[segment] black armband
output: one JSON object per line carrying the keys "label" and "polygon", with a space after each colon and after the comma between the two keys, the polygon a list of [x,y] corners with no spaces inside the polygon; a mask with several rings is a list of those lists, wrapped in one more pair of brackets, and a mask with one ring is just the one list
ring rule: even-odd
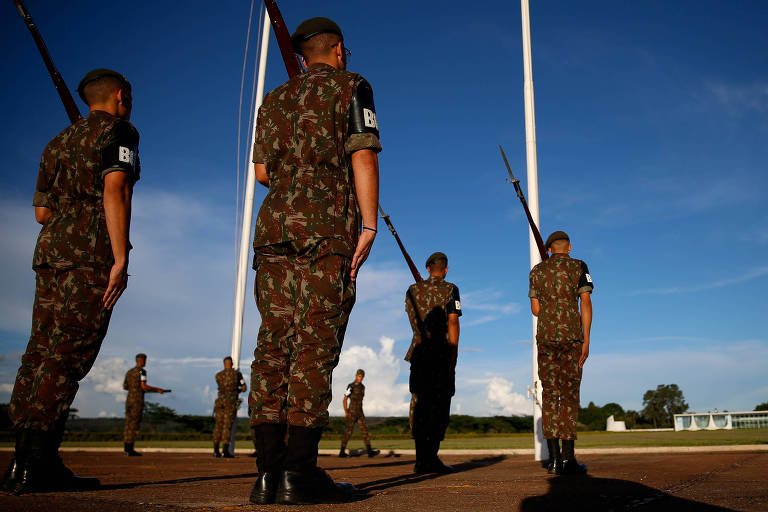
{"label": "black armband", "polygon": [[349,135],[356,134],[370,133],[378,137],[379,133],[373,97],[372,89],[369,83],[363,79],[355,90],[350,101],[349,122]]}
{"label": "black armband", "polygon": [[138,180],[139,173],[138,152],[138,144],[139,140],[138,133],[128,122],[119,122],[114,128],[110,138],[111,142],[103,148],[101,153],[102,163],[101,171],[105,175],[107,171],[116,170],[120,170],[128,173],[133,181]]}

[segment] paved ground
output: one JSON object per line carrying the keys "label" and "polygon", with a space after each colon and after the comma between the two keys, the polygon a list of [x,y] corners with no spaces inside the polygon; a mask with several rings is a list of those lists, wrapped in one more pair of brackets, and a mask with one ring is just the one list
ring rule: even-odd
{"label": "paved ground", "polygon": [[[249,506],[247,500],[256,471],[253,459],[243,456],[232,459],[216,459],[200,453],[147,453],[141,458],[126,458],[115,452],[64,452],[65,462],[78,473],[101,478],[102,490],[85,493],[57,493],[15,497],[0,494],[0,510],[9,512],[41,510],[59,512],[105,510],[119,512],[150,511],[217,511],[284,510],[356,512],[423,511],[652,510],[768,510],[768,454],[764,451],[731,452],[616,454],[604,453],[584,455],[580,460],[589,465],[590,475],[585,477],[553,477],[546,474],[529,456],[484,454],[445,455],[443,460],[459,470],[452,475],[413,475],[413,455],[392,456],[340,458],[329,456],[320,456],[320,463],[337,480],[353,482],[361,491],[358,502],[346,504],[296,507],[280,506],[259,507]],[[11,454],[3,451],[0,455],[0,465],[7,466]]]}

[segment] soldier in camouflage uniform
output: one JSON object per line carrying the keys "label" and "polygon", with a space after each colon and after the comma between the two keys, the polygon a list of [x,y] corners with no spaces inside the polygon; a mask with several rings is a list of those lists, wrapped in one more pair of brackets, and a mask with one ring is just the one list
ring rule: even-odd
{"label": "soldier in camouflage uniform", "polygon": [[[331,376],[338,360],[348,320],[355,298],[355,279],[373,244],[377,225],[379,137],[371,86],[362,76],[345,70],[348,53],[339,26],[327,18],[313,18],[300,24],[291,39],[308,70],[267,94],[259,110],[253,155],[257,180],[269,188],[257,217],[254,238],[255,297],[262,321],[254,354],[249,401],[252,409],[251,424],[255,429],[260,473],[250,498],[253,503],[297,503],[334,501],[354,489],[336,484],[316,465],[318,441],[328,420],[327,408],[331,400]],[[288,430],[287,448],[283,441]]]}
{"label": "soldier in camouflage uniform", "polygon": [[459,318],[462,313],[458,286],[444,280],[448,270],[447,257],[442,251],[431,255],[426,262],[429,277],[425,280],[410,286],[406,294],[405,304],[413,333],[412,343],[405,359],[411,363],[409,385],[412,396],[413,413],[412,432],[416,447],[415,473],[448,473],[454,471],[451,467],[443,464],[437,455],[449,421],[451,397],[455,394],[455,367],[457,359],[460,325]]}
{"label": "soldier in camouflage uniform", "polygon": [[588,356],[592,315],[591,293],[593,285],[587,264],[581,260],[570,258],[571,245],[568,235],[562,231],[556,231],[548,237],[545,246],[551,253],[551,257],[535,266],[530,273],[530,288],[529,293],[532,313],[538,317],[537,335],[538,371],[542,386],[542,428],[549,452],[548,472],[560,474],[582,474],[586,472],[586,467],[576,462],[574,451],[579,408],[579,391],[583,366]]}
{"label": "soldier in camouflage uniform", "polygon": [[[215,375],[218,388],[218,396],[214,404],[215,426],[213,432],[214,457],[234,458],[230,450],[231,431],[241,402],[238,396],[240,392],[245,392],[247,388],[245,381],[240,371],[233,369],[233,359],[228,356],[223,359],[224,369]],[[223,456],[218,446],[223,440]]]}
{"label": "soldier in camouflage uniform", "polygon": [[365,394],[365,387],[362,383],[365,375],[364,369],[358,369],[356,373],[355,380],[347,386],[343,401],[343,407],[345,412],[346,422],[346,429],[341,443],[341,447],[339,457],[347,457],[346,448],[348,441],[352,434],[355,423],[357,423],[363,438],[368,456],[373,457],[379,454],[381,450],[372,449],[369,435],[363,410],[363,401]]}
{"label": "soldier in camouflage uniform", "polygon": [[2,489],[18,494],[35,491],[84,489],[99,486],[98,479],[77,478],[61,461],[57,453],[70,407],[81,381],[92,367],[106,333],[112,309],[127,285],[130,209],[133,185],[139,178],[138,133],[129,121],[132,103],[130,83],[120,74],[106,69],[98,69],[88,73],[79,84],[78,92],[90,109],[90,114],[67,128],[49,142],[42,154],[33,202],[36,220],[42,225],[33,258],[36,282],[31,335],[19,369],[9,406],[9,416],[16,434],[15,456],[2,482]]}
{"label": "soldier in camouflage uniform", "polygon": [[125,421],[123,437],[124,445],[124,456],[139,456],[142,454],[134,450],[135,437],[139,430],[143,415],[144,403],[144,394],[147,392],[156,392],[161,394],[172,391],[147,385],[147,373],[144,368],[147,362],[147,358],[146,354],[140,353],[136,355],[136,366],[128,371],[125,376],[123,385],[123,389],[129,391],[126,398],[125,415]]}

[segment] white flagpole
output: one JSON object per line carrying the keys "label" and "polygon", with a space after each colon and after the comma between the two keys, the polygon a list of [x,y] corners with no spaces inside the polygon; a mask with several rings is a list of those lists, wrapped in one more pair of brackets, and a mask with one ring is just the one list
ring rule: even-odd
{"label": "white flagpole", "polygon": [[[528,204],[534,222],[539,228],[539,210],[536,139],[534,97],[532,68],[529,0],[521,0],[522,35],[523,43],[525,118]],[[538,461],[549,457],[548,456],[541,429],[542,412],[541,408],[542,394],[541,385],[538,374],[536,337],[537,323],[537,318],[532,316],[533,339],[532,360],[532,368],[535,398],[533,405],[534,439],[534,458]],[[531,269],[541,261],[537,245],[532,232],[529,227],[530,265]]]}
{"label": "white flagpole", "polygon": [[[269,39],[271,26],[269,16],[265,8],[260,51],[254,114],[250,140],[251,144],[247,175],[242,227],[240,238],[240,248],[237,272],[235,295],[233,331],[232,337],[231,354],[234,369],[240,369],[240,364],[246,283],[249,269],[249,256],[251,252],[251,234],[255,185],[256,180],[253,159],[253,141],[256,127],[258,110],[263,101]],[[234,456],[236,431],[234,427],[237,420],[235,416],[230,438],[230,453]]]}

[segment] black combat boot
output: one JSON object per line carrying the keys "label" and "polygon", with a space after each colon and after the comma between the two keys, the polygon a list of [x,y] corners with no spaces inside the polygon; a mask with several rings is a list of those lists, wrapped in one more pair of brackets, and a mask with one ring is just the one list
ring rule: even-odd
{"label": "black combat boot", "polygon": [[49,469],[54,481],[58,482],[58,490],[89,490],[98,488],[100,485],[99,479],[92,477],[82,477],[75,474],[64,464],[59,454],[59,449],[64,437],[65,427],[66,421],[69,415],[69,410],[54,427],[52,440],[53,444],[50,448],[50,464]]}
{"label": "black combat boot", "polygon": [[222,453],[222,457],[225,458],[234,458],[234,456],[231,452],[230,450],[230,446],[228,443],[224,443],[226,444],[223,444]]}
{"label": "black combat boot", "polygon": [[268,424],[264,423],[254,428],[254,444],[259,474],[250,494],[250,502],[257,504],[271,504],[275,502],[275,498],[286,449],[285,442],[286,424]]}
{"label": "black combat boot", "polygon": [[380,450],[376,449],[371,449],[373,448],[369,445],[366,445],[366,449],[368,457],[374,457],[379,454],[380,454]]}
{"label": "black combat boot", "polygon": [[560,448],[560,442],[558,438],[554,438],[552,439],[546,439],[549,455],[549,459],[546,467],[549,474],[558,474],[561,472],[563,464]]}
{"label": "black combat boot", "polygon": [[254,450],[248,456],[254,458],[258,456],[258,451],[256,439],[254,437],[253,442]]}
{"label": "black combat boot", "polygon": [[420,437],[414,437],[416,456],[416,460],[414,468],[414,473],[420,474],[423,473],[428,473],[428,465],[429,457],[427,457],[429,450],[427,447],[427,439]]}
{"label": "black combat boot", "polygon": [[317,457],[318,445],[322,432],[322,428],[314,428],[290,426],[284,468],[281,472],[275,499],[275,503],[288,504],[303,504],[336,503],[348,501],[354,495],[355,487],[348,483],[337,483],[322,469],[317,466]]}
{"label": "black combat boot", "polygon": [[142,454],[136,451],[135,451],[133,442],[129,443],[124,443],[124,456],[132,456],[130,457],[138,456],[142,456]]}
{"label": "black combat boot", "polygon": [[346,452],[346,448],[343,446],[342,446],[338,455],[338,457],[343,458],[349,457],[348,456],[348,454]]}
{"label": "black combat boot", "polygon": [[64,465],[57,453],[58,444],[56,432],[29,429],[18,432],[17,436],[16,457],[9,468],[3,481],[3,490],[17,495],[34,492],[67,491],[89,490],[98,488],[100,482],[95,478],[84,478],[76,475]]}
{"label": "black combat boot", "polygon": [[213,444],[214,451],[213,456],[216,458],[221,458],[222,456],[221,452],[220,451],[219,444],[220,443],[216,442],[214,443]]}
{"label": "black combat boot", "polygon": [[444,474],[453,473],[454,469],[452,466],[444,464],[438,457],[438,453],[440,444],[440,440],[434,439],[430,439],[429,445],[431,454],[431,472]]}
{"label": "black combat boot", "polygon": [[562,442],[562,455],[563,459],[561,471],[558,473],[564,475],[583,475],[587,473],[587,468],[585,465],[577,463],[575,456],[575,440],[563,440]]}

